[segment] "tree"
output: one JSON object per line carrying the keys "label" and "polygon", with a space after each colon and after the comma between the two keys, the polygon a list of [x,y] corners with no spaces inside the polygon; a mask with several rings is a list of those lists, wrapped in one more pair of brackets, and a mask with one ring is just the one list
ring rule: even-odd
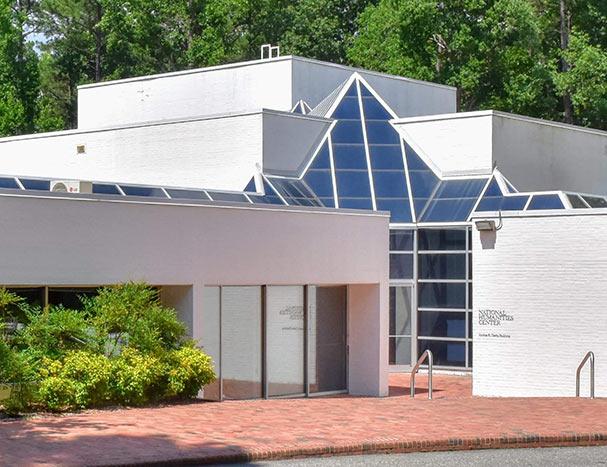
{"label": "tree", "polygon": [[536,12],[528,0],[455,0],[447,3],[428,0],[381,0],[377,6],[370,6],[359,16],[359,32],[348,52],[348,57],[354,64],[368,68],[456,86],[460,89],[463,110],[472,110],[495,107],[519,113],[531,113],[538,116],[551,116],[554,105],[551,98],[550,61],[542,54],[542,33]]}
{"label": "tree", "polygon": [[31,44],[27,43],[24,32],[26,17],[24,10],[19,9],[10,0],[0,0],[0,136],[10,135],[33,131],[33,122],[36,111],[36,102],[38,90],[37,57]]}

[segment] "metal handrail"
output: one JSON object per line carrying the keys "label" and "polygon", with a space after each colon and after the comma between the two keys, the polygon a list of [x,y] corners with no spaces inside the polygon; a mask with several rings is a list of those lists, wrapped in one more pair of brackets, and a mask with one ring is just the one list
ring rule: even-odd
{"label": "metal handrail", "polygon": [[428,399],[431,400],[432,398],[432,383],[433,361],[433,353],[428,349],[423,352],[411,372],[410,381],[410,397],[413,398],[415,397],[415,376],[419,369],[421,365],[427,357],[428,361]]}
{"label": "metal handrail", "polygon": [[590,360],[590,398],[593,399],[595,398],[595,357],[593,352],[589,350],[586,354],[579,365],[576,372],[576,397],[580,397],[580,379],[581,371],[585,365],[588,360]]}

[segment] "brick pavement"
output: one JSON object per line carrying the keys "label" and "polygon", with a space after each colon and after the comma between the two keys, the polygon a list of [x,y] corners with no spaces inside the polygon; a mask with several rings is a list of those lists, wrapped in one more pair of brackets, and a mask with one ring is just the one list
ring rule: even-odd
{"label": "brick pavement", "polygon": [[[312,455],[510,447],[607,444],[607,399],[539,398],[471,398],[469,377],[435,375],[435,399],[429,402],[424,391],[413,401],[408,396],[407,381],[403,374],[391,378],[391,396],[383,399],[345,396],[305,399],[289,399],[186,404],[155,408],[91,411],[67,416],[44,416],[25,420],[0,422],[0,465],[92,465],[181,462],[239,461]],[[425,376],[419,375],[418,387],[425,388]]]}

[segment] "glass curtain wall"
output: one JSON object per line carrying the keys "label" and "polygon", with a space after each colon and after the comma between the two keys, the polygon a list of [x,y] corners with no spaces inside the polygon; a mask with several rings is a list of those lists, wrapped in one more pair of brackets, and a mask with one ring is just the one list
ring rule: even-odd
{"label": "glass curtain wall", "polygon": [[419,229],[418,234],[418,313],[417,317],[418,355],[428,348],[433,352],[435,364],[439,366],[463,368],[471,367],[471,286],[471,270],[470,229],[465,227],[458,229]]}
{"label": "glass curtain wall", "polygon": [[202,345],[213,360],[218,380],[204,388],[204,398],[212,400],[291,396],[342,391],[347,391],[347,286],[220,286],[206,286],[203,295],[202,328]]}

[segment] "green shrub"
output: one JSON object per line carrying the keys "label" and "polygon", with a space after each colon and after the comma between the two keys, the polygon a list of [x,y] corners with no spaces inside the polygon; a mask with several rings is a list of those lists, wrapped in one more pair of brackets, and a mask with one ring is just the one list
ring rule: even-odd
{"label": "green shrub", "polygon": [[38,394],[39,402],[48,410],[56,412],[71,410],[79,407],[77,399],[78,389],[77,385],[73,380],[59,376],[51,376],[41,381],[38,388]]}
{"label": "green shrub", "polygon": [[141,405],[154,400],[160,399],[164,392],[162,388],[165,370],[164,366],[160,360],[151,354],[144,354],[135,349],[127,347],[120,355],[112,360],[112,375],[110,383],[112,400],[127,405]]}
{"label": "green shrub", "polygon": [[76,385],[77,390],[76,399],[78,407],[99,406],[105,404],[110,398],[110,394],[109,390],[112,370],[112,366],[110,361],[106,356],[85,351],[75,351],[67,354],[64,360],[60,373],[61,377],[72,380]]}
{"label": "green shrub", "polygon": [[177,397],[190,398],[195,397],[202,387],[214,381],[216,377],[214,371],[212,361],[210,357],[200,350],[190,345],[176,350],[173,350],[168,353],[166,366],[167,372],[167,380],[166,397]]}
{"label": "green shrub", "polygon": [[28,322],[24,329],[17,332],[16,339],[17,345],[27,349],[30,354],[39,358],[46,357],[57,359],[61,357],[70,350],[84,349],[93,347],[94,343],[91,338],[91,329],[86,317],[82,312],[67,309],[61,306],[50,306],[43,310],[38,307],[33,307],[26,310]]}
{"label": "green shrub", "polygon": [[7,290],[6,288],[0,287],[0,325],[4,321],[8,321],[14,319],[19,313],[20,307],[23,303],[23,298]]}

